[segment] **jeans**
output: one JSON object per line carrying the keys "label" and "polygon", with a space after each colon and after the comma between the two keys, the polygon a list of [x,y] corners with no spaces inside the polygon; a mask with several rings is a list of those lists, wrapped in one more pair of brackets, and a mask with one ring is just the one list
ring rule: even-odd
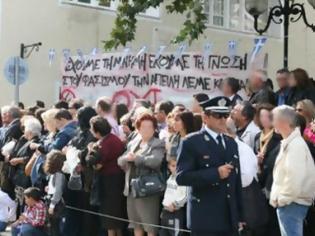
{"label": "jeans", "polygon": [[29,224],[22,224],[20,225],[12,228],[12,236],[46,236],[46,234],[39,229],[36,228]]}
{"label": "jeans", "polygon": [[279,207],[277,210],[277,214],[280,227],[281,235],[284,236],[303,236],[303,222],[306,216],[309,207],[304,205],[302,205],[295,203],[290,203],[292,204],[283,207]]}
{"label": "jeans", "polygon": [[0,221],[0,232],[4,232],[7,226],[7,223],[5,222]]}

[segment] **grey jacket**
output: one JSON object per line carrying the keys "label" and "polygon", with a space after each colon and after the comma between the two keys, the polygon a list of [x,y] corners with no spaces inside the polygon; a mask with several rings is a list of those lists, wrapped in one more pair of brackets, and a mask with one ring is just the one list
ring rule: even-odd
{"label": "grey jacket", "polygon": [[131,169],[133,165],[135,166],[137,175],[145,175],[149,173],[153,170],[160,170],[161,164],[165,155],[165,142],[156,138],[152,138],[149,142],[145,150],[143,150],[140,154],[138,153],[134,162],[134,163],[128,162],[127,157],[128,153],[133,152],[137,149],[141,142],[141,138],[136,138],[128,144],[126,152],[118,159],[118,164],[121,168],[125,170],[126,174],[125,177],[125,181],[124,196],[128,196],[130,192],[130,188],[129,184],[131,180]]}

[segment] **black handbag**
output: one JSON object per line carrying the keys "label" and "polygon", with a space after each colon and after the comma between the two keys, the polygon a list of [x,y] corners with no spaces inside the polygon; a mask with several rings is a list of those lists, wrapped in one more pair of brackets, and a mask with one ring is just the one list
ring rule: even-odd
{"label": "black handbag", "polygon": [[142,175],[138,177],[131,180],[131,185],[130,183],[131,189],[131,193],[132,197],[137,198],[141,198],[148,197],[161,194],[165,191],[166,187],[166,182],[161,173],[157,172],[152,172],[146,175]]}

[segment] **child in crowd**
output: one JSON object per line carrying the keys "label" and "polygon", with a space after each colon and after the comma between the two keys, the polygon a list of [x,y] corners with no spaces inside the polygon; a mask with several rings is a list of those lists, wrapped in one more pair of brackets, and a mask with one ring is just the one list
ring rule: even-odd
{"label": "child in crowd", "polygon": [[62,171],[62,168],[66,159],[66,157],[61,151],[53,150],[47,156],[44,166],[44,170],[47,175],[49,175],[48,189],[47,190],[49,206],[48,211],[49,215],[50,229],[52,236],[56,236],[60,235],[60,220],[63,208],[63,202],[62,198],[66,183],[66,178]]}
{"label": "child in crowd", "polygon": [[8,194],[4,192],[0,189],[0,232],[4,232],[9,222],[14,222],[16,219],[16,210],[17,206],[16,202],[11,199]]}
{"label": "child in crowd", "polygon": [[178,230],[185,228],[185,222],[186,216],[185,205],[187,201],[188,187],[178,186],[176,180],[176,157],[168,157],[168,168],[171,173],[170,177],[167,181],[167,186],[162,204],[163,205],[163,209],[161,217],[161,225],[164,226],[174,228],[174,230],[162,229],[160,233],[161,236],[179,236],[184,234]]}
{"label": "child in crowd", "polygon": [[11,225],[12,231],[12,236],[45,236],[44,229],[46,218],[46,208],[44,203],[41,199],[41,192],[38,188],[30,187],[24,191],[24,195],[26,207],[26,209],[19,218],[16,222]]}

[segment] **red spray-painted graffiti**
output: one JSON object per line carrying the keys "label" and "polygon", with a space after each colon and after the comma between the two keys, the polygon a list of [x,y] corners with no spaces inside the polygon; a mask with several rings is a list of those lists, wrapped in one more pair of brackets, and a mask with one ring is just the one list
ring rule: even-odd
{"label": "red spray-painted graffiti", "polygon": [[69,101],[75,98],[76,98],[75,92],[70,88],[64,88],[60,93],[60,100],[67,101]]}
{"label": "red spray-painted graffiti", "polygon": [[145,99],[149,100],[154,104],[158,102],[158,94],[161,93],[161,89],[157,88],[151,88],[142,96],[129,89],[121,90],[115,93],[114,94],[112,98],[113,103],[118,102],[116,103],[121,102],[125,103],[128,107],[131,107],[133,103],[134,99]]}

